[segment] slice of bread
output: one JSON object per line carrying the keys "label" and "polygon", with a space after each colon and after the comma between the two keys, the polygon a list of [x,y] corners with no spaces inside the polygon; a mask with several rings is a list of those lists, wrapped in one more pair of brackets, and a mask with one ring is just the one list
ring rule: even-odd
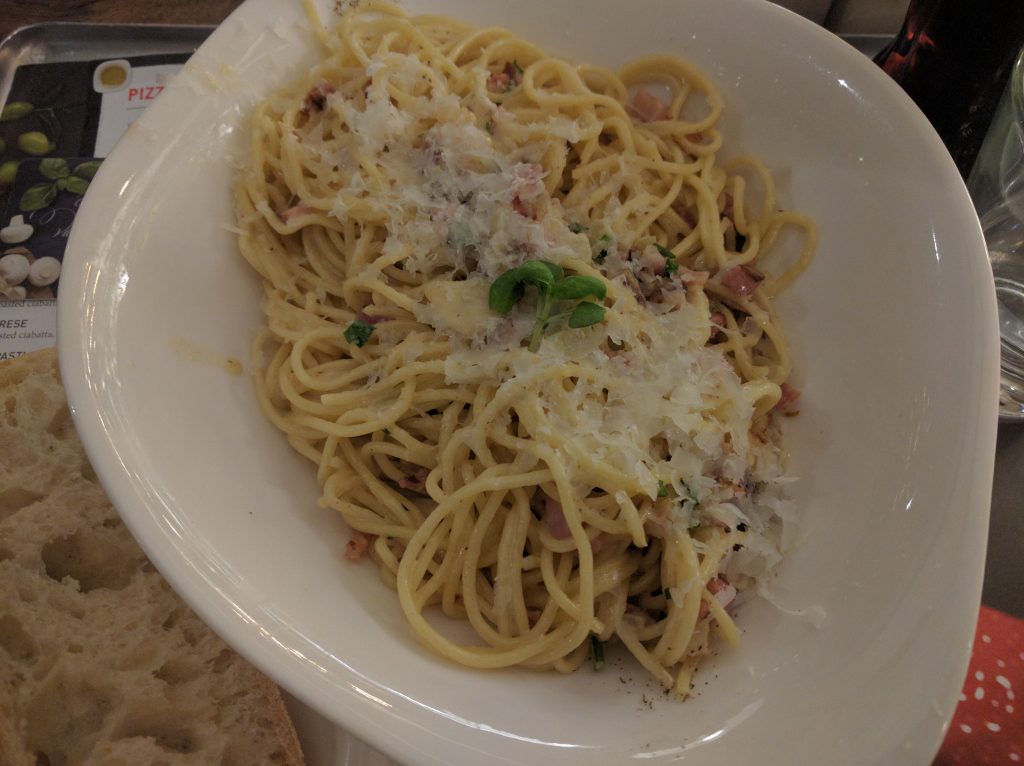
{"label": "slice of bread", "polygon": [[59,378],[55,350],[35,352],[0,365],[0,766],[134,766],[302,764],[303,756],[277,687],[224,644],[174,593],[138,547],[101,489],[75,432]]}

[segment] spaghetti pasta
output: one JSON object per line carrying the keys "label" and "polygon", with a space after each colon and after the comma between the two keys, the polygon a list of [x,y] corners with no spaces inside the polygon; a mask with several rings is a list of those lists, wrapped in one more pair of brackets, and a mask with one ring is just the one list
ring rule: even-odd
{"label": "spaghetti pasta", "polygon": [[[253,345],[257,395],[266,414],[296,450],[316,465],[323,506],[339,511],[354,531],[348,553],[372,557],[422,642],[452,660],[477,668],[520,666],[572,671],[615,638],[663,685],[685,695],[714,634],[733,644],[739,639],[730,611],[780,559],[784,472],[777,419],[792,401],[790,355],[772,301],[807,265],[815,246],[815,226],[802,215],[777,210],[772,175],[752,156],[719,163],[721,97],[703,74],[676,58],[655,55],[614,72],[555,59],[504,29],[476,29],[445,17],[409,17],[395,7],[373,3],[347,13],[335,31],[321,34],[327,56],[307,76],[261,103],[252,119],[251,162],[236,187],[241,252],[263,280],[267,323]],[[479,642],[458,643],[426,617],[430,606],[472,625]],[[777,277],[760,268],[787,228],[803,235]]]}

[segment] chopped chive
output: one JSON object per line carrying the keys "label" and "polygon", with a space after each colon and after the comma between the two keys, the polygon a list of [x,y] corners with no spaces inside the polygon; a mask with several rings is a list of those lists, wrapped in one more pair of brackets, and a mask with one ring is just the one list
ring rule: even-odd
{"label": "chopped chive", "polygon": [[493,134],[494,125],[492,120],[487,120],[484,125],[484,130],[489,134]]}
{"label": "chopped chive", "polygon": [[660,498],[664,498],[668,496],[668,488],[664,481],[660,480],[658,482],[658,489],[657,496]]}
{"label": "chopped chive", "polygon": [[604,666],[604,642],[598,639],[597,636],[591,635],[591,652],[593,668],[596,671],[600,671]]}

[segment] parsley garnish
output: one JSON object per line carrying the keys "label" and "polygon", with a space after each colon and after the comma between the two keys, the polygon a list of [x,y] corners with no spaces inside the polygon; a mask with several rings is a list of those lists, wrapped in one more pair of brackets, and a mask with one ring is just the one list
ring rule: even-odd
{"label": "parsley garnish", "polygon": [[674,253],[668,249],[657,243],[655,246],[660,254],[665,258],[665,269],[666,275],[671,276],[675,274],[679,268],[679,264]]}
{"label": "parsley garnish", "polygon": [[493,134],[494,125],[492,120],[487,120],[484,125],[484,130],[489,134]]}
{"label": "parsley garnish", "polygon": [[668,488],[664,481],[660,480],[658,482],[658,489],[657,496],[660,498],[664,498],[668,496]]}
{"label": "parsley garnish", "polygon": [[363,347],[368,341],[374,330],[374,326],[366,321],[355,319],[344,332],[344,336],[347,341],[359,347]]}
{"label": "parsley garnish", "polygon": [[[527,286],[533,286],[538,294],[536,321],[529,345],[531,351],[537,351],[545,331],[554,319],[568,317],[568,327],[573,328],[582,328],[601,322],[605,315],[604,307],[588,298],[603,300],[606,294],[606,286],[600,279],[581,275],[566,275],[560,266],[546,261],[531,260],[498,276],[490,287],[488,298],[489,308],[499,314],[507,314],[524,295]],[[576,302],[572,309],[552,316],[552,306],[557,301]]]}

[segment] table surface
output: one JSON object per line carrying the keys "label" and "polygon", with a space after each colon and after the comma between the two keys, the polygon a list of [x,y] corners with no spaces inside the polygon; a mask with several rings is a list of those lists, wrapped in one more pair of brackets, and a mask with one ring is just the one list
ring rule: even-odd
{"label": "table surface", "polygon": [[[1005,424],[1000,427],[997,449],[983,600],[987,605],[1024,618],[1024,548],[1024,425]],[[34,23],[58,21],[169,24],[219,24],[242,0],[105,0],[0,0],[0,40],[19,27]]]}

